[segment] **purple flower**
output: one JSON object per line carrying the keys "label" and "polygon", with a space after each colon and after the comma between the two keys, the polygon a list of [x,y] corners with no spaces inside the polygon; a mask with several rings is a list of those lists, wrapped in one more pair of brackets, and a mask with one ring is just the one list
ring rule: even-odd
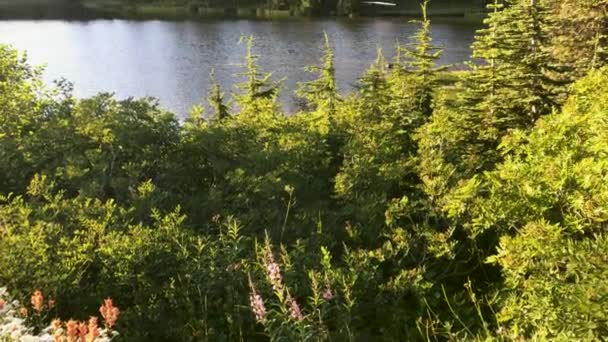
{"label": "purple flower", "polygon": [[300,308],[297,302],[290,295],[288,298],[290,314],[291,318],[292,318],[299,321],[303,320],[303,316],[301,312]]}
{"label": "purple flower", "polygon": [[333,299],[333,294],[331,288],[329,284],[326,284],[326,286],[324,290],[322,295],[323,297],[326,301],[331,301],[329,300]]}
{"label": "purple flower", "polygon": [[270,282],[274,291],[278,292],[282,292],[283,290],[282,278],[279,265],[275,262],[271,251],[268,251],[266,257],[266,269],[268,276]]}
{"label": "purple flower", "polygon": [[255,288],[252,282],[250,282],[251,291],[250,296],[250,305],[253,312],[255,316],[257,321],[261,323],[264,321],[266,314],[266,309],[262,297],[257,293]]}

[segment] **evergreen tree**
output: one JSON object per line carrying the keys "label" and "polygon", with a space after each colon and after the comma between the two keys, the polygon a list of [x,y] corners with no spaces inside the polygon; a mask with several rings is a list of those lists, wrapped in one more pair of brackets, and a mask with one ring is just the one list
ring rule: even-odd
{"label": "evergreen tree", "polygon": [[270,113],[274,114],[278,112],[278,107],[276,101],[278,94],[280,83],[271,81],[272,73],[259,72],[258,67],[258,62],[259,56],[253,53],[253,47],[254,39],[252,35],[241,39],[241,41],[246,41],[246,53],[245,62],[242,66],[247,70],[238,76],[243,76],[247,79],[236,87],[240,90],[240,94],[235,95],[236,101],[240,108],[243,114],[258,115],[262,113]]}
{"label": "evergreen tree", "polygon": [[204,106],[200,105],[194,105],[190,110],[186,119],[184,123],[184,130],[188,132],[196,131],[202,128],[207,126],[208,122],[205,118],[205,110]]}
{"label": "evergreen tree", "polygon": [[561,110],[541,118],[531,130],[517,130],[500,148],[509,152],[509,156],[492,170],[470,180],[451,199],[446,207],[450,214],[466,221],[466,230],[472,237],[495,236],[501,242],[486,250],[486,262],[500,264],[504,280],[503,300],[499,316],[502,325],[513,328],[528,336],[544,330],[547,340],[560,340],[559,335],[567,335],[569,340],[584,340],[605,333],[605,325],[595,323],[608,321],[607,311],[598,309],[606,305],[608,287],[604,285],[607,272],[606,263],[598,261],[607,254],[608,242],[605,237],[606,228],[608,185],[604,179],[608,164],[608,143],[606,139],[608,104],[608,68],[595,70],[574,85],[573,93]]}
{"label": "evergreen tree", "polygon": [[433,111],[433,98],[438,85],[437,73],[446,67],[436,67],[436,62],[442,51],[433,45],[430,32],[430,22],[426,15],[427,1],[422,6],[422,19],[418,21],[420,28],[412,38],[412,42],[404,46],[398,45],[396,62],[392,72],[388,76],[384,76],[384,60],[381,54],[362,80],[362,97],[356,118],[358,122],[352,126],[349,141],[345,148],[344,157],[345,162],[336,179],[336,190],[338,197],[357,207],[356,217],[369,228],[370,238],[375,233],[372,228],[381,228],[384,224],[385,212],[392,207],[393,202],[408,203],[407,209],[402,205],[399,210],[403,212],[420,206],[423,197],[416,168],[418,147],[413,138],[415,131],[426,121]]}
{"label": "evergreen tree", "polygon": [[441,49],[433,44],[430,29],[430,21],[427,16],[428,1],[421,3],[422,19],[413,21],[420,26],[417,32],[409,38],[409,42],[403,45],[398,43],[396,49],[396,55],[393,69],[388,78],[393,98],[391,102],[391,115],[401,121],[402,130],[412,131],[428,120],[433,110],[433,96],[437,86],[437,76],[439,72],[445,70],[445,66],[437,67],[436,64],[442,53]]}
{"label": "evergreen tree", "polygon": [[536,0],[518,0],[508,1],[507,6],[496,0],[488,6],[491,12],[484,21],[485,27],[478,31],[472,47],[475,63],[469,63],[471,70],[466,74],[462,83],[455,91],[458,95],[455,101],[446,101],[433,117],[432,122],[424,128],[419,135],[424,157],[420,167],[428,191],[433,191],[432,197],[436,197],[453,187],[458,181],[472,176],[478,172],[490,169],[503,158],[497,150],[502,138],[515,128],[530,128],[540,116],[548,113],[561,102],[565,89],[560,70],[548,51],[549,44],[547,30],[551,27],[546,8]]}
{"label": "evergreen tree", "polygon": [[381,120],[383,116],[388,109],[388,105],[391,97],[387,80],[386,61],[381,49],[378,47],[376,60],[359,80],[358,89],[361,96],[361,104],[363,108],[363,113],[368,116],[370,120]]}
{"label": "evergreen tree", "polygon": [[219,84],[215,78],[213,70],[210,75],[210,80],[212,85],[211,89],[209,93],[208,102],[210,106],[213,111],[212,117],[214,121],[219,122],[229,117],[228,108],[224,102],[224,95]]}
{"label": "evergreen tree", "polygon": [[345,139],[342,125],[338,121],[341,119],[337,118],[338,111],[338,107],[342,100],[339,94],[335,77],[334,53],[330,43],[328,35],[324,32],[324,47],[320,65],[316,66],[308,66],[305,70],[318,74],[318,78],[308,82],[300,83],[296,91],[296,95],[306,100],[308,105],[312,110],[315,123],[324,135],[324,143],[327,155],[328,169],[331,175],[332,183],[342,163],[343,157],[342,150],[345,143]]}
{"label": "evergreen tree", "polygon": [[437,62],[441,56],[443,51],[440,47],[433,45],[431,33],[431,23],[427,16],[427,9],[429,1],[427,0],[421,3],[422,19],[412,21],[420,26],[416,34],[410,38],[411,42],[405,45],[397,47],[402,51],[398,54],[404,61],[405,71],[411,76],[413,76],[414,91],[413,96],[416,99],[415,110],[421,114],[424,121],[432,114],[433,106],[433,95],[437,82],[437,73],[446,70],[448,66],[436,66]]}
{"label": "evergreen tree", "polygon": [[508,128],[529,127],[542,115],[548,113],[563,100],[564,90],[559,78],[559,70],[556,62],[548,52],[549,43],[547,29],[551,27],[547,10],[538,0],[516,0],[508,1],[506,6],[496,0],[488,7],[493,11],[485,21],[487,27],[479,31],[473,44],[473,58],[479,61],[479,64],[470,63],[471,77],[467,80],[464,103],[471,111],[484,112],[489,125],[496,130],[493,138],[499,138]]}
{"label": "evergreen tree", "polygon": [[451,103],[446,100],[435,113],[430,123],[423,128],[419,135],[423,159],[419,167],[429,195],[437,200],[459,180],[471,176],[479,171],[491,168],[498,159],[498,155],[494,152],[502,134],[510,127],[520,127],[525,125],[526,118],[514,112],[514,100],[519,94],[519,88],[513,80],[511,67],[508,63],[512,54],[513,41],[523,42],[513,30],[512,19],[505,17],[504,5],[497,0],[487,6],[491,12],[484,21],[485,28],[478,30],[472,47],[475,63],[468,63],[471,71],[467,73],[456,91],[456,100]]}
{"label": "evergreen tree", "polygon": [[584,75],[592,68],[600,68],[608,63],[608,0],[545,0],[550,10],[553,23],[550,34],[552,49],[552,55],[562,63],[572,68],[572,78],[578,78]]}
{"label": "evergreen tree", "polygon": [[312,105],[314,109],[324,112],[330,117],[334,116],[337,104],[340,100],[335,76],[334,53],[330,43],[328,35],[325,32],[324,36],[325,40],[323,54],[320,66],[309,66],[305,69],[310,72],[318,73],[318,78],[309,82],[301,83],[296,94],[308,101],[309,105]]}

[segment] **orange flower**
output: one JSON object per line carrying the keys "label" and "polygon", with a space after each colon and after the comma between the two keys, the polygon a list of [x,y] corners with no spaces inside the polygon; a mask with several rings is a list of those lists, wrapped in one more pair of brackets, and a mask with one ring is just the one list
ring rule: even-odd
{"label": "orange flower", "polygon": [[0,310],[4,310],[3,309],[5,306],[6,302],[4,300],[0,299]]}
{"label": "orange flower", "polygon": [[88,330],[87,326],[84,322],[80,322],[78,325],[78,331],[80,339],[82,342],[86,341],[87,333],[88,335]]}
{"label": "orange flower", "polygon": [[28,316],[28,312],[27,308],[23,307],[20,309],[20,313],[22,317],[26,317]]}
{"label": "orange flower", "polygon": [[54,333],[53,336],[54,342],[62,342],[63,340],[63,335],[61,330],[57,329]]}
{"label": "orange flower", "polygon": [[95,326],[96,328],[98,324],[98,318],[93,316],[91,316],[88,323],[89,323],[89,327]]}
{"label": "orange flower", "polygon": [[51,327],[54,332],[60,328],[61,328],[61,320],[59,319],[54,319],[51,323]]}
{"label": "orange flower", "polygon": [[78,336],[78,322],[73,320],[71,320],[66,323],[66,329],[68,340],[69,341],[75,341],[75,338],[79,337]]}
{"label": "orange flower", "polygon": [[100,307],[100,312],[103,318],[104,318],[105,324],[108,329],[112,328],[116,322],[120,313],[119,309],[118,308],[113,306],[112,298],[108,298],[104,300],[104,304]]}
{"label": "orange flower", "polygon": [[[95,340],[99,335],[99,333],[97,321],[97,317],[92,317],[89,319],[88,328],[88,332],[89,330],[88,336],[86,340],[88,342],[96,341]],[[81,341],[84,342],[86,342],[85,341]]]}
{"label": "orange flower", "polygon": [[40,312],[42,311],[44,304],[44,298],[41,291],[37,290],[38,291],[35,291],[31,298],[31,303],[35,311]]}

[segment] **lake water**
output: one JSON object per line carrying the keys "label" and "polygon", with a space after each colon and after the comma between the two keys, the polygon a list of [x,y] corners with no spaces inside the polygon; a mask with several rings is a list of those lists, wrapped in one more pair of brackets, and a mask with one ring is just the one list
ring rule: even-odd
{"label": "lake water", "polygon": [[[118,97],[139,96],[153,96],[159,98],[162,106],[184,117],[192,106],[206,100],[209,83],[209,72],[214,69],[217,78],[227,95],[234,91],[234,84],[242,79],[234,74],[240,72],[245,50],[244,44],[238,44],[240,36],[252,34],[256,37],[255,53],[261,55],[260,63],[263,70],[272,72],[276,79],[286,78],[281,96],[285,111],[293,111],[296,106],[292,93],[298,83],[313,77],[302,68],[319,62],[324,32],[328,33],[335,51],[337,80],[343,93],[351,90],[357,79],[374,60],[377,48],[381,46],[387,58],[392,58],[396,40],[404,42],[418,28],[404,19],[382,18],[349,20],[330,18],[325,19],[282,21],[224,20],[220,21],[139,21],[117,20],[67,21],[59,20],[16,20],[0,21],[0,44],[8,44],[27,52],[32,64],[46,64],[45,78],[47,82],[63,77],[75,83],[75,95],[82,97],[90,96],[102,91],[115,92]],[[432,35],[436,44],[445,48],[441,63],[458,64],[468,59],[475,30],[480,24],[445,18],[433,20]]]}

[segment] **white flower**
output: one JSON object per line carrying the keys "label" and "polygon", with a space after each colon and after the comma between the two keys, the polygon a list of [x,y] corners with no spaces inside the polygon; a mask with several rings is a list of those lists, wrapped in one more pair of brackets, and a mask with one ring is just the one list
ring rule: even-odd
{"label": "white flower", "polygon": [[[18,301],[9,302],[6,288],[0,286],[0,299],[4,299],[6,301],[4,307],[0,312],[0,341],[13,342],[53,342],[54,339],[51,333],[51,328],[50,326],[42,330],[39,335],[32,335],[33,329],[25,325],[25,320],[20,317],[17,308],[21,308]],[[96,342],[110,342],[117,334],[116,332],[105,329],[100,329],[100,335],[96,340]]]}
{"label": "white flower", "polygon": [[18,328],[17,326],[12,333],[10,335],[13,340],[16,340],[21,337],[22,333]]}

